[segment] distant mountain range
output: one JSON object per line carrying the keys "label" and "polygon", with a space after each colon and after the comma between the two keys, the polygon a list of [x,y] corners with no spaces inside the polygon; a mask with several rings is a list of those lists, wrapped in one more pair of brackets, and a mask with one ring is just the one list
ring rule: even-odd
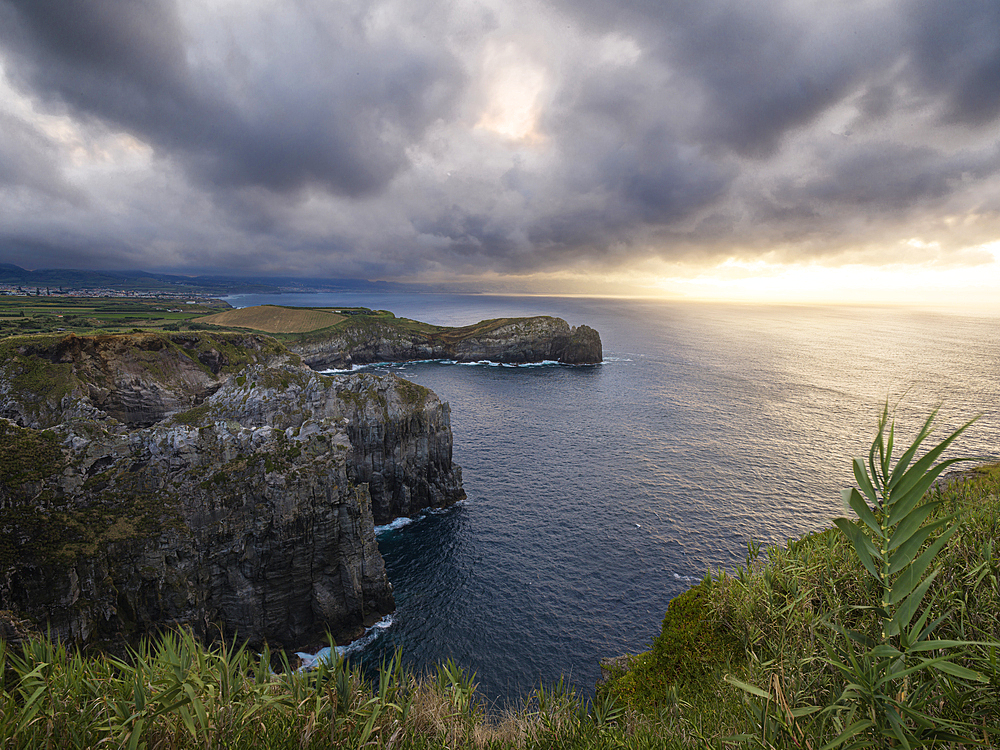
{"label": "distant mountain range", "polygon": [[[94,271],[63,269],[27,270],[12,264],[0,263],[0,286],[17,286],[34,288],[47,288],[54,291],[90,290],[104,288],[116,290],[151,291],[221,295],[239,293],[322,292],[425,292],[442,291],[439,287],[431,285],[349,279],[307,279],[288,277],[257,277],[245,278],[221,276],[197,276],[193,277],[153,273],[140,270],[116,271]],[[473,291],[459,290],[449,286],[449,291]]]}

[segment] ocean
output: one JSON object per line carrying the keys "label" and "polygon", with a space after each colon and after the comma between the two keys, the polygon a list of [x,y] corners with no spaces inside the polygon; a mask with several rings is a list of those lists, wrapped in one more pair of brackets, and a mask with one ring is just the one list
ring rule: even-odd
{"label": "ocean", "polygon": [[995,316],[885,307],[762,306],[638,300],[460,295],[350,293],[333,295],[246,295],[227,298],[232,305],[365,306],[440,325],[463,325],[494,317],[546,314],[598,329],[604,345],[604,363],[593,366],[544,365],[521,367],[419,363],[376,366],[428,387],[451,404],[455,461],[462,467],[467,500],[452,508],[380,529],[379,542],[396,595],[397,611],[349,653],[370,672],[398,647],[407,665],[421,672],[450,657],[476,675],[479,694],[495,707],[516,702],[538,687],[565,678],[585,696],[593,693],[601,657],[645,650],[656,636],[669,600],[708,573],[743,563],[750,540],[771,546],[827,526],[844,511],[839,490],[852,484],[851,458],[867,454],[881,406],[889,398],[903,439],[912,435],[932,409],[940,407],[937,423],[942,432],[981,414],[954,452],[990,459],[1000,457],[1000,320]]}

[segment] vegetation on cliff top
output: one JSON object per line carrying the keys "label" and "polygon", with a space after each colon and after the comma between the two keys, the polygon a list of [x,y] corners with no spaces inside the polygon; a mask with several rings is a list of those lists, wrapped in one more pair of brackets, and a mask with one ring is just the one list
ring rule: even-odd
{"label": "vegetation on cliff top", "polygon": [[20,297],[0,296],[0,337],[65,332],[81,334],[127,332],[134,328],[180,330],[181,326],[190,326],[191,319],[229,308],[228,304],[219,300],[137,299],[59,296]]}
{"label": "vegetation on cliff top", "polygon": [[[235,309],[220,300],[203,300],[191,305],[161,300],[98,300],[67,297],[13,298],[0,302],[0,342],[15,343],[20,346],[31,342],[33,337],[57,334],[99,335],[116,333],[209,332],[216,334],[266,334],[296,350],[337,340],[348,350],[366,347],[377,341],[388,340],[407,346],[448,348],[467,340],[486,337],[506,326],[522,329],[537,320],[554,321],[558,319],[542,316],[535,318],[496,318],[458,327],[440,326],[395,316],[392,312],[361,307],[340,307],[320,308],[267,305]],[[54,391],[43,379],[29,377],[31,383],[49,395]]]}
{"label": "vegetation on cliff top", "polygon": [[56,402],[82,383],[104,381],[111,374],[131,365],[148,371],[154,379],[166,383],[178,375],[170,367],[165,354],[174,354],[210,376],[236,372],[261,357],[288,353],[281,344],[269,337],[235,332],[202,332],[180,333],[142,331],[129,334],[100,334],[84,337],[64,333],[10,337],[0,340],[0,371],[9,383],[12,395],[25,403]]}
{"label": "vegetation on cliff top", "polygon": [[300,308],[272,305],[262,305],[251,307],[228,310],[201,318],[197,322],[221,326],[246,328],[274,334],[289,333],[303,333],[333,326],[346,319],[344,315],[330,310],[318,308]]}
{"label": "vegetation on cliff top", "polygon": [[[454,344],[467,339],[487,335],[507,325],[522,326],[534,318],[500,318],[484,320],[467,326],[439,326],[410,319],[397,317],[389,311],[364,308],[304,308],[265,305],[228,311],[200,318],[195,322],[243,329],[264,331],[275,335],[281,340],[308,343],[323,341],[334,335],[344,336],[353,344],[357,344],[374,335],[388,335],[419,338],[430,345]],[[544,315],[544,320],[556,320]]]}
{"label": "vegetation on cliff top", "polygon": [[[732,574],[706,578],[697,588],[671,602],[663,630],[650,651],[633,658],[634,669],[617,674],[605,689],[648,715],[671,715],[671,732],[693,737],[711,727],[711,737],[756,747],[927,747],[979,742],[992,747],[1000,735],[1000,667],[996,658],[1000,639],[1000,559],[993,553],[1000,525],[1000,466],[981,467],[960,481],[933,488],[935,448],[905,471],[916,453],[907,452],[895,468],[879,458],[893,453],[880,431],[869,462],[883,477],[869,480],[867,471],[856,470],[862,491],[879,501],[861,507],[859,523],[838,518],[838,525],[854,527],[855,533],[830,528],[770,550],[765,561],[751,544],[745,565]],[[700,628],[709,631],[707,658],[678,672],[667,691],[637,676],[668,674],[663,654],[685,649],[690,621],[670,616],[676,606],[691,613],[701,603]],[[876,540],[862,541],[861,523]],[[885,558],[884,566],[866,556]]]}

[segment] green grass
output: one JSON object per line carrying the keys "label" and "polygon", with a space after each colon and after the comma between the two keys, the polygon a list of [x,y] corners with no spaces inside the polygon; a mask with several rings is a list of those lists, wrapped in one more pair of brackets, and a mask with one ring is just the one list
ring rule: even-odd
{"label": "green grass", "polygon": [[344,336],[355,345],[374,336],[392,335],[420,340],[432,345],[445,345],[454,344],[469,338],[485,335],[507,325],[524,324],[527,318],[503,318],[484,320],[471,325],[456,327],[434,325],[406,318],[400,318],[387,311],[359,309],[353,311],[342,320],[334,325],[301,333],[276,333],[276,337],[282,340],[306,343],[325,340],[332,335]]}
{"label": "green grass", "polygon": [[420,678],[401,668],[398,654],[383,666],[378,680],[366,684],[358,671],[339,661],[306,673],[293,671],[281,654],[252,654],[245,649],[219,644],[207,648],[182,630],[145,643],[122,659],[105,655],[87,656],[45,638],[9,651],[0,641],[0,668],[5,676],[0,702],[0,746],[7,748],[90,748],[100,746],[135,748],[358,748],[362,747],[433,748],[679,747],[647,722],[642,733],[627,725],[622,711],[608,701],[586,706],[564,687],[537,691],[524,708],[489,718],[476,694],[474,677],[450,661]]}
{"label": "green grass", "polygon": [[144,329],[161,329],[165,326],[189,328],[191,319],[228,309],[228,304],[217,300],[201,300],[189,306],[184,299],[133,300],[122,298],[103,299],[84,297],[55,296],[51,297],[26,297],[0,296],[0,337],[66,332],[81,334],[114,332],[138,327]]}
{"label": "green grass", "polygon": [[0,481],[10,492],[28,482],[37,482],[59,471],[63,464],[63,457],[57,436],[50,430],[40,431],[20,427],[4,420],[0,420]]}

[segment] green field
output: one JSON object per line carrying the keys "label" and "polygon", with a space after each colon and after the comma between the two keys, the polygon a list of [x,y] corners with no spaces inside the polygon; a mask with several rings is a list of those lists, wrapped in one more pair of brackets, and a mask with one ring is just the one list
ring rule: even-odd
{"label": "green field", "polygon": [[37,297],[0,296],[0,337],[63,332],[84,333],[108,333],[130,331],[135,328],[148,329],[179,328],[195,318],[229,309],[229,305],[219,300],[197,300],[193,305],[182,299],[143,299],[72,297],[67,296]]}

